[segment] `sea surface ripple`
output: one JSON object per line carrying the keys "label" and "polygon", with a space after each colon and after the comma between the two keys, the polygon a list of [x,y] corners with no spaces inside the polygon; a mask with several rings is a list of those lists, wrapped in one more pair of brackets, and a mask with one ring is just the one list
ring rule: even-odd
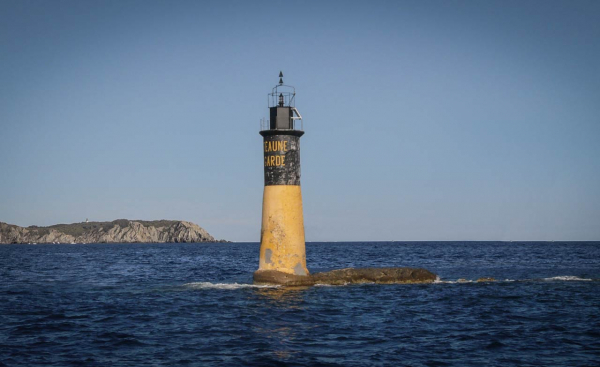
{"label": "sea surface ripple", "polygon": [[[307,244],[307,262],[312,272],[348,267],[420,266],[439,274],[437,283],[424,285],[358,285],[297,288],[252,285],[251,278],[258,262],[258,243],[185,244],[0,245],[0,366],[242,366],[246,365],[279,366],[600,366],[600,242],[551,243],[547,242],[340,242]],[[475,282],[480,277],[494,277],[497,282]]]}

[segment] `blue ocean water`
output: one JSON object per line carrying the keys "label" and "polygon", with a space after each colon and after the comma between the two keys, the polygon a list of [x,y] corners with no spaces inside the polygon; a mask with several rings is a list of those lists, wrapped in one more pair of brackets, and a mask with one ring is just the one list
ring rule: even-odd
{"label": "blue ocean water", "polygon": [[[241,366],[246,365],[289,366],[600,366],[600,243],[402,242],[307,243],[307,263],[312,272],[347,267],[420,266],[439,274],[439,283],[423,285],[377,285],[317,286],[308,288],[262,287],[251,285],[252,272],[258,267],[258,243],[195,244],[0,245],[0,366],[208,366]],[[499,281],[486,283],[470,282],[481,277],[493,277]]]}

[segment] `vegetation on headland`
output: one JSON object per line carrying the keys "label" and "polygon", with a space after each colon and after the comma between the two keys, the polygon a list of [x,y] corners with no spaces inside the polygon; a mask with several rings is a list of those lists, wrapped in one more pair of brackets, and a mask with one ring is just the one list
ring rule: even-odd
{"label": "vegetation on headland", "polygon": [[0,244],[6,244],[33,243],[37,244],[46,243],[164,243],[191,242],[227,242],[223,240],[218,241],[205,230],[199,226],[191,222],[172,220],[162,220],[148,221],[120,219],[108,222],[84,222],[68,224],[58,224],[46,227],[33,226],[23,227],[0,222]]}

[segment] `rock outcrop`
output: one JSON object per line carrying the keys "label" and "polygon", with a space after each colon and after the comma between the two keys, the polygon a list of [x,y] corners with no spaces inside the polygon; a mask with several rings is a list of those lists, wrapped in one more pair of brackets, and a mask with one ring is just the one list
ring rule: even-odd
{"label": "rock outcrop", "polygon": [[226,242],[216,240],[205,230],[192,222],[163,220],[157,221],[133,221],[121,219],[110,222],[87,222],[68,224],[60,224],[47,227],[32,226],[28,227],[21,227],[0,222],[0,244],[20,244],[75,243],[148,243],[211,242]]}
{"label": "rock outcrop", "polygon": [[437,278],[436,274],[424,269],[419,268],[399,267],[392,268],[349,268],[333,270],[328,272],[317,273],[305,276],[289,274],[277,271],[269,270],[258,271],[254,273],[254,282],[258,284],[277,284],[289,286],[309,286],[318,284],[325,285],[341,285],[357,283],[400,284],[433,283]]}

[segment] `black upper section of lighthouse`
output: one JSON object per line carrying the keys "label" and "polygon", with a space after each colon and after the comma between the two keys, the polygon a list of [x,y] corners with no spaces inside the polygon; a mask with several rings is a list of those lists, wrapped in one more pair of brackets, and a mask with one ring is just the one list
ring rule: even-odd
{"label": "black upper section of lighthouse", "polygon": [[295,107],[295,88],[283,84],[283,75],[280,71],[279,85],[275,86],[269,96],[270,119],[268,124],[262,123],[260,134],[263,136],[264,170],[265,186],[280,185],[300,185],[300,138],[304,133],[301,115]]}
{"label": "black upper section of lighthouse", "polygon": [[260,132],[262,136],[273,135],[290,135],[299,136],[303,135],[302,118],[295,106],[295,89],[293,86],[285,85],[283,81],[283,72],[279,73],[279,84],[274,87],[269,95],[269,103],[270,115],[268,129],[264,129]]}
{"label": "black upper section of lighthouse", "polygon": [[289,106],[284,106],[282,101],[281,106],[279,106],[270,108],[270,130],[276,129],[287,130],[293,129],[293,120],[291,119],[292,111]]}

